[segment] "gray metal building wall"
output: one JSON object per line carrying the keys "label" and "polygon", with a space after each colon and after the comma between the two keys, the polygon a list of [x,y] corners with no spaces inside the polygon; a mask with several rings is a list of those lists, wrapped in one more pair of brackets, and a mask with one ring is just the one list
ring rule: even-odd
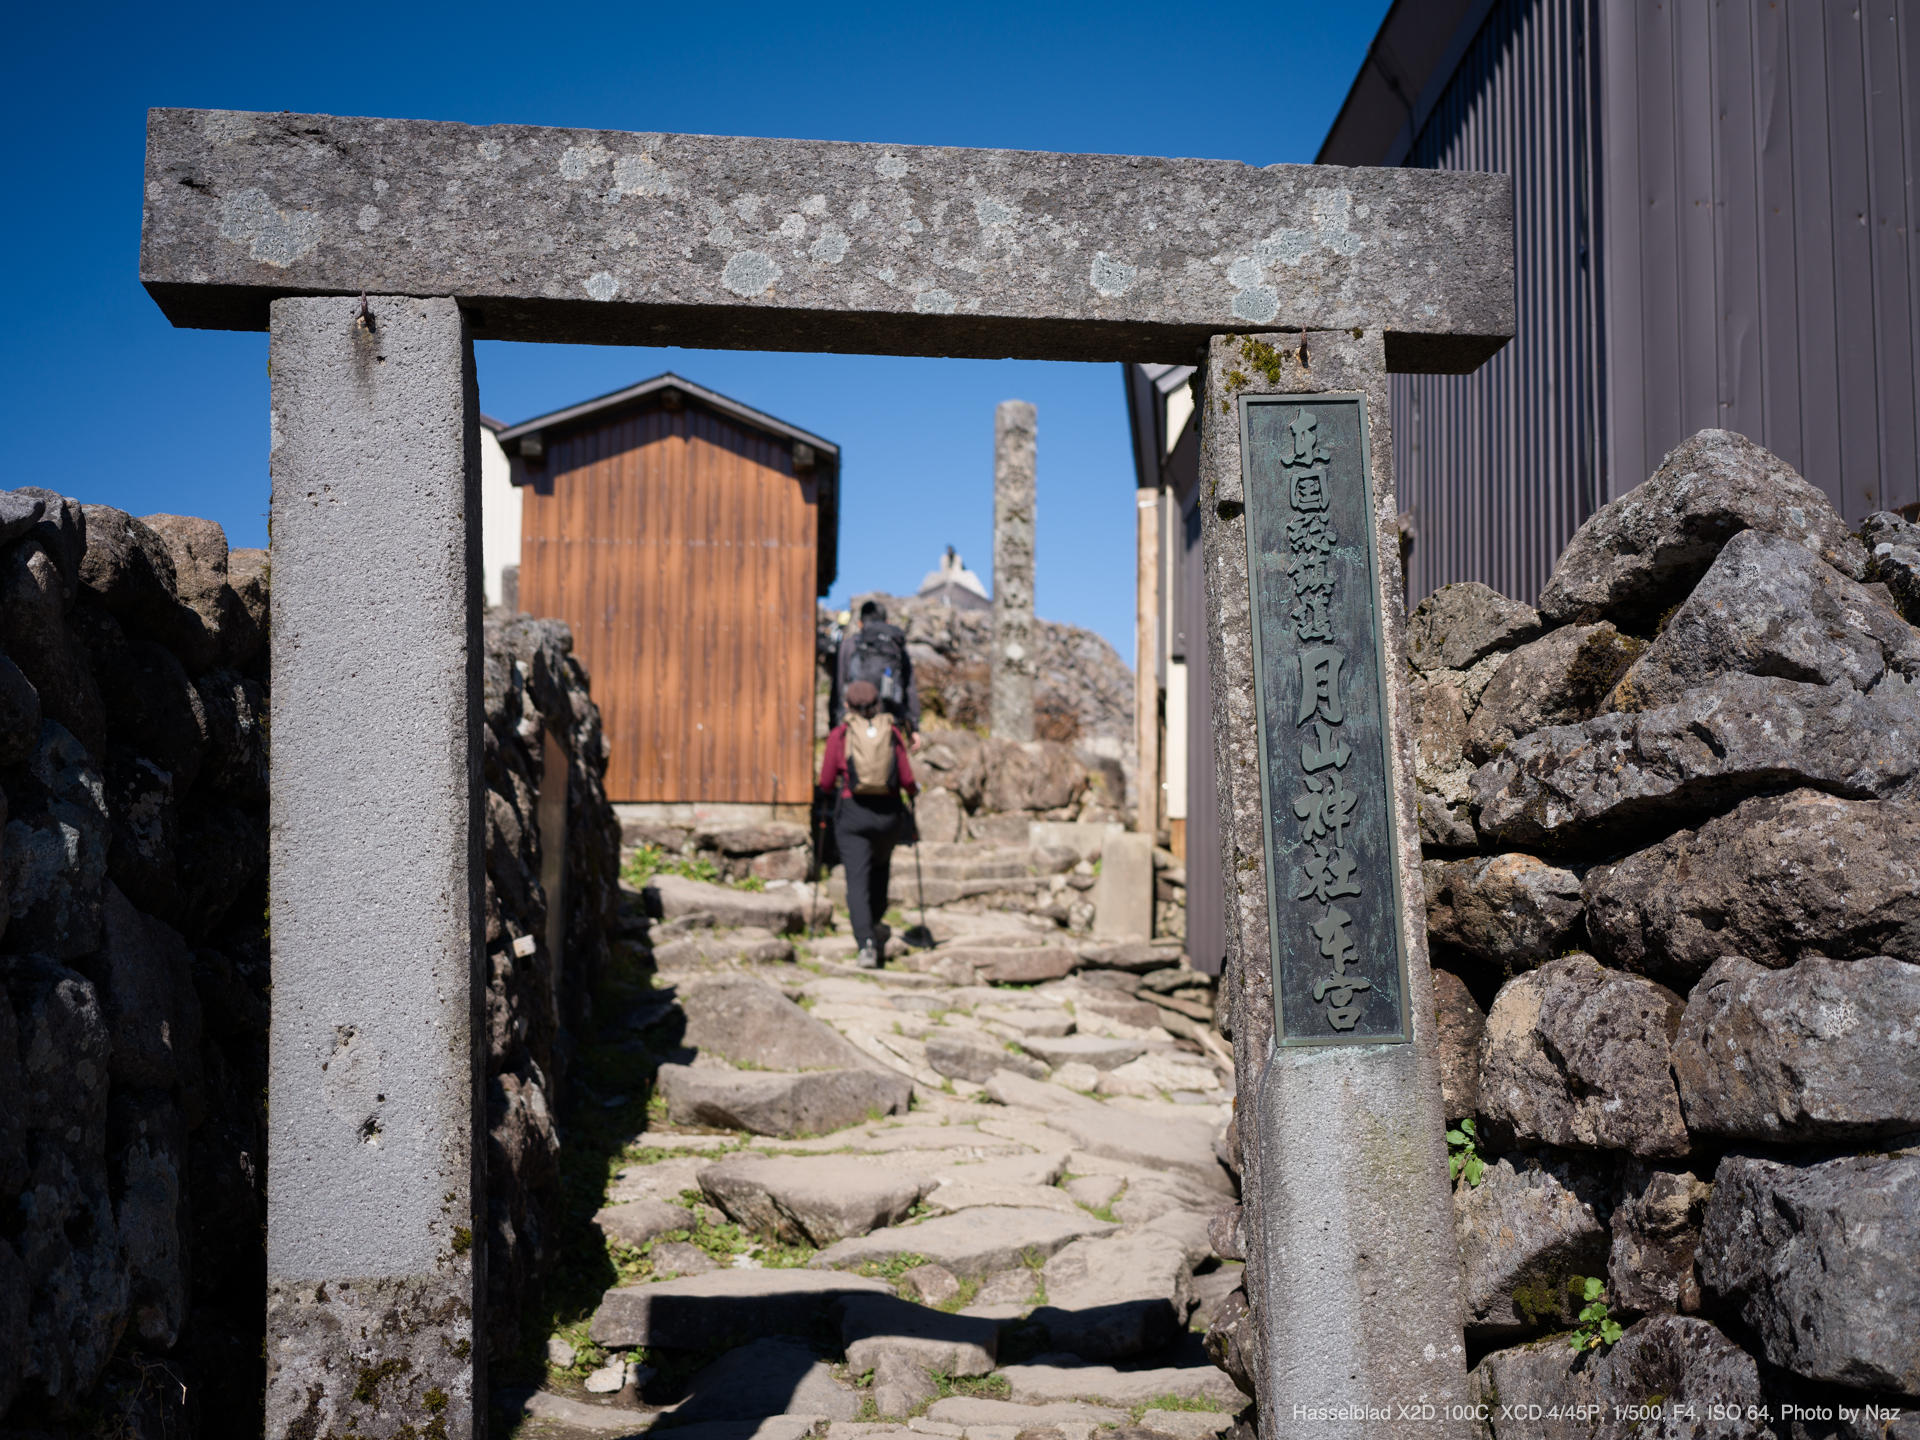
{"label": "gray metal building wall", "polygon": [[1413,601],[1454,580],[1478,579],[1517,599],[1537,596],[1569,536],[1600,502],[1605,467],[1601,354],[1598,333],[1591,118],[1595,100],[1590,38],[1598,0],[1511,0],[1493,7],[1404,162],[1428,168],[1508,172],[1515,181],[1517,334],[1512,342],[1472,376],[1393,376],[1394,436],[1401,509],[1412,511],[1415,538],[1408,564],[1408,595]]}
{"label": "gray metal building wall", "polygon": [[[1600,503],[1641,483],[1680,439],[1710,425],[1737,430],[1768,446],[1823,489],[1849,519],[1920,500],[1920,255],[1913,244],[1920,22],[1908,0],[1501,0],[1462,11],[1461,38],[1433,76],[1410,75],[1399,90],[1432,98],[1403,104],[1412,139],[1369,156],[1389,127],[1343,112],[1322,159],[1510,172],[1515,177],[1518,337],[1472,377],[1394,377],[1396,466],[1403,508],[1415,511],[1409,598],[1471,578],[1531,601],[1574,528]],[[1348,108],[1401,105],[1378,83]]]}
{"label": "gray metal building wall", "polygon": [[1916,344],[1915,145],[1920,16],[1899,0],[1734,0],[1718,4],[1635,1],[1604,6],[1601,57],[1605,88],[1604,178],[1610,206],[1606,247],[1614,494],[1640,483],[1679,439],[1710,425],[1740,431],[1779,455],[1826,492],[1849,521],[1920,500]]}

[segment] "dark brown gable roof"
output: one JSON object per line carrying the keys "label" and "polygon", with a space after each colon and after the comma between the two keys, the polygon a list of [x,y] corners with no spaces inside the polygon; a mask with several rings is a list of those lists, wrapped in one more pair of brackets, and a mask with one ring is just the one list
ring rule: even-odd
{"label": "dark brown gable roof", "polygon": [[[635,385],[498,430],[497,439],[510,457],[520,457],[522,440],[585,422],[602,420],[621,409],[645,407],[670,390],[745,427],[757,429],[792,446],[811,447],[818,505],[817,564],[817,591],[824,597],[837,577],[839,445],[672,373],[666,372]],[[514,483],[518,484],[525,470],[516,466]]]}

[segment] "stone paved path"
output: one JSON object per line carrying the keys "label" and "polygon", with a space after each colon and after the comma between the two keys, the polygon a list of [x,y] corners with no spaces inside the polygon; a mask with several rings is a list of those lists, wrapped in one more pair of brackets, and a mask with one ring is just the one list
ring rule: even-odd
{"label": "stone paved path", "polygon": [[[871,973],[852,967],[850,936],[777,937],[771,929],[708,924],[692,881],[675,883],[676,918],[650,927],[656,985],[631,1020],[667,1058],[641,1145],[661,1158],[617,1172],[596,1220],[632,1280],[606,1293],[578,1346],[555,1340],[546,1387],[496,1393],[494,1404],[528,1436],[624,1435],[655,1429],[689,1440],[854,1440],[908,1434],[999,1440],[1038,1430],[1055,1440],[1139,1430],[1133,1440],[1202,1440],[1227,1430],[1247,1401],[1200,1343],[1210,1310],[1236,1289],[1238,1264],[1213,1254],[1208,1223],[1236,1198],[1229,1153],[1234,1081],[1229,1049],[1208,1026],[1211,990],[1170,945],[1091,943],[1029,914],[934,909],[929,916],[941,945]],[[713,916],[781,924],[774,906],[746,915],[718,891]],[[1037,984],[981,984],[982,975],[1052,973]],[[1009,852],[982,847],[981,865],[1006,866]]]}

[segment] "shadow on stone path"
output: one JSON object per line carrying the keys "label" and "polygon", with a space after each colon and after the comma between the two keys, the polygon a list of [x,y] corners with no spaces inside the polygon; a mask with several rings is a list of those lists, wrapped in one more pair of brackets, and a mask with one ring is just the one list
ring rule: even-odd
{"label": "shadow on stone path", "polygon": [[[575,1064],[582,1081],[563,1129],[567,1209],[553,1281],[517,1363],[495,1368],[495,1433],[566,1437],[659,1431],[687,1440],[858,1440],[895,1431],[1000,1440],[1037,1428],[1070,1440],[1142,1424],[1156,1436],[1200,1440],[1227,1430],[1248,1399],[1208,1357],[1199,1333],[1237,1291],[1238,1267],[1214,1253],[1208,1226],[1225,1210],[1229,1235],[1237,1183],[1230,1162],[1233,1074],[1226,1046],[1209,1030],[1210,981],[1187,968],[1176,944],[1088,942],[1025,915],[931,912],[939,948],[877,973],[853,969],[846,935],[799,935],[801,887],[755,896],[675,878],[665,894],[649,889],[650,922],[635,903],[594,1034]],[[959,983],[1043,949],[1056,977],[1029,984]]]}

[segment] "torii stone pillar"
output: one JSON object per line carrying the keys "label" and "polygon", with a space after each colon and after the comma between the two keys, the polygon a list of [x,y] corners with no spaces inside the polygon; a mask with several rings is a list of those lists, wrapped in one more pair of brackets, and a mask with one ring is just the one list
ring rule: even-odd
{"label": "torii stone pillar", "polygon": [[1023,742],[1034,739],[1033,689],[1036,667],[1033,649],[1037,412],[1031,403],[1009,399],[997,405],[995,423],[993,595],[992,600],[992,662],[990,680],[990,730],[994,737]]}
{"label": "torii stone pillar", "polygon": [[1265,1340],[1263,1436],[1464,1436],[1441,1406],[1464,1400],[1464,1369],[1414,822],[1385,382],[1389,370],[1470,373],[1514,333],[1511,183],[1507,176],[645,134],[279,114],[155,109],[149,119],[141,279],[176,326],[273,331],[274,564],[273,940],[267,1434],[274,1440],[398,1427],[468,1438],[485,1403],[479,924],[476,417],[467,344],[477,339],[1208,364],[1202,499],[1228,899],[1229,983],[1240,1083],[1251,1296]]}

